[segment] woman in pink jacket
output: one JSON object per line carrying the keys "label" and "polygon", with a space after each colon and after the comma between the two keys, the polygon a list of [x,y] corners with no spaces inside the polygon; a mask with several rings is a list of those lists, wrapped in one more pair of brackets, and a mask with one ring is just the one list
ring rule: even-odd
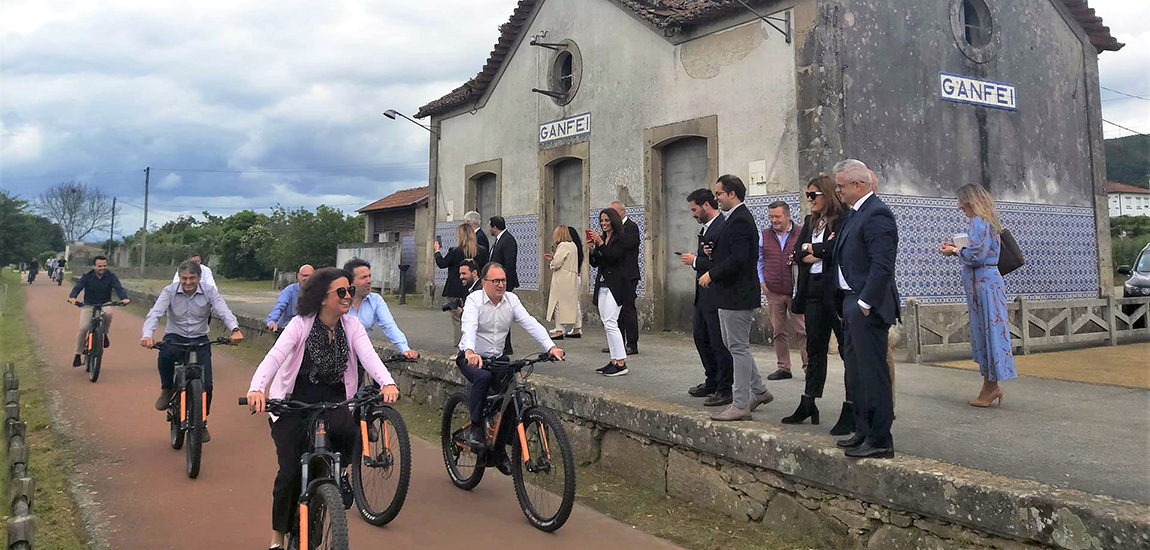
{"label": "woman in pink jacket", "polygon": [[[342,401],[356,394],[358,383],[357,360],[380,384],[384,402],[390,403],[397,400],[399,392],[390,374],[377,355],[365,330],[358,319],[348,313],[355,291],[350,273],[337,268],[325,268],[316,271],[303,287],[298,302],[298,315],[292,319],[255,372],[247,396],[252,412],[264,412],[266,403],[265,389],[269,398],[283,398],[289,394],[293,400],[311,403]],[[301,456],[307,449],[306,419],[298,414],[270,418],[271,434],[275,443],[279,469],[273,487],[272,523],[273,533],[271,549],[282,549],[284,537],[295,520],[296,502],[300,494]],[[338,409],[327,413],[328,430],[334,449],[351,457],[358,432],[350,409]],[[345,472],[341,477],[346,499],[351,489]]]}

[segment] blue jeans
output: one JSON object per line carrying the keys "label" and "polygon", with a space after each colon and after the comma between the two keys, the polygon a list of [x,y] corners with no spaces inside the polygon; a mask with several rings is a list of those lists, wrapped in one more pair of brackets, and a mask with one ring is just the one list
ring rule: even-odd
{"label": "blue jeans", "polygon": [[[183,361],[185,350],[174,347],[161,348],[158,359],[158,367],[162,389],[172,389],[174,384],[175,366],[178,361]],[[204,345],[197,349],[198,363],[202,369],[202,378],[204,389],[207,394],[207,400],[205,404],[205,415],[210,411],[212,396],[212,373],[211,346]],[[164,342],[174,342],[182,344],[193,343],[206,343],[210,340],[206,335],[195,338],[188,338],[174,334],[166,334],[163,339]]]}

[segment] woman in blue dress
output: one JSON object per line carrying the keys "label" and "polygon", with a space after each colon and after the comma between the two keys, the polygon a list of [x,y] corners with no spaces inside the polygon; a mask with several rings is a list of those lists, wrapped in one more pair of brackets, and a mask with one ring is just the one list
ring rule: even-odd
{"label": "woman in blue dress", "polygon": [[984,382],[978,397],[967,402],[972,406],[987,407],[996,401],[1001,406],[1004,393],[998,382],[1016,378],[1008,321],[1009,317],[1004,282],[998,268],[1001,246],[1001,224],[990,195],[983,187],[969,183],[957,191],[958,206],[970,220],[969,239],[961,248],[950,242],[943,243],[939,251],[945,256],[957,256],[963,265],[962,276],[970,320],[972,358],[978,363]]}

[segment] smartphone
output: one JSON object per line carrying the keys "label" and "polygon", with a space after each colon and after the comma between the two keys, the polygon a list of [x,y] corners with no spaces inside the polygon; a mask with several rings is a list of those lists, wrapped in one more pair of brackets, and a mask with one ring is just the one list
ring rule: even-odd
{"label": "smartphone", "polygon": [[676,256],[682,256],[683,252],[680,252],[677,251],[673,252]]}
{"label": "smartphone", "polygon": [[594,233],[592,230],[588,229],[586,231],[585,229],[586,238],[589,242],[590,241],[592,240],[592,236]]}

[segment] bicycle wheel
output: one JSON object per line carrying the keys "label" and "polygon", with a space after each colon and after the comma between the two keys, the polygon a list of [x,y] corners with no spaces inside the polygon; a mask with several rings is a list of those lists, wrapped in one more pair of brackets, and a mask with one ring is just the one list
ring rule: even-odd
{"label": "bicycle wheel", "polygon": [[[571,512],[575,495],[575,473],[573,455],[565,430],[555,414],[546,408],[536,406],[528,409],[523,414],[518,433],[518,441],[513,442],[512,472],[516,495],[522,510],[533,526],[545,532],[552,532],[562,527]],[[523,449],[524,441],[527,449]]]}
{"label": "bicycle wheel", "polygon": [[349,542],[346,513],[343,507],[343,501],[339,489],[332,483],[321,483],[310,497],[308,501],[307,516],[307,533],[300,532],[300,548],[310,550],[348,550]]}
{"label": "bicycle wheel", "polygon": [[203,397],[202,380],[194,379],[189,381],[185,389],[187,422],[186,439],[186,470],[189,478],[195,479],[199,475],[202,455]]}
{"label": "bicycle wheel", "polygon": [[377,526],[385,525],[396,517],[404,504],[410,479],[411,451],[409,438],[405,423],[398,411],[390,407],[367,407],[361,421],[359,442],[356,447],[357,457],[352,460],[352,477],[355,500],[361,516],[368,523]]}
{"label": "bicycle wheel", "polygon": [[463,442],[470,424],[470,415],[466,397],[461,393],[456,393],[449,398],[444,407],[441,425],[441,442],[444,461],[452,483],[459,488],[466,490],[472,489],[480,483],[484,473],[484,467],[478,464],[478,455]]}
{"label": "bicycle wheel", "polygon": [[179,417],[179,411],[178,407],[170,405],[167,410],[167,414],[170,426],[170,444],[173,449],[178,450],[182,449],[184,442],[185,435],[181,425],[181,421]]}
{"label": "bicycle wheel", "polygon": [[87,360],[87,371],[90,382],[94,383],[98,380],[102,363],[103,343],[103,329],[102,325],[97,325],[94,330],[90,330],[90,342],[88,347]]}

